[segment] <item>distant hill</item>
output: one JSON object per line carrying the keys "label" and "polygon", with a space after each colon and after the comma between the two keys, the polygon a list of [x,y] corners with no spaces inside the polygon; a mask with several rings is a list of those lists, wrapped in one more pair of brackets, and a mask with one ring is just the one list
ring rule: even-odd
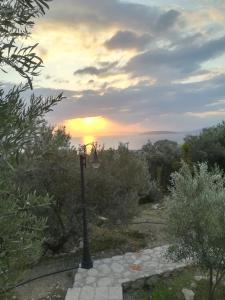
{"label": "distant hill", "polygon": [[168,134],[177,134],[182,132],[168,131],[147,131],[149,132],[144,132],[140,134],[143,135],[153,135]]}
{"label": "distant hill", "polygon": [[178,131],[180,132],[174,131],[149,131],[140,133],[140,135],[168,135],[166,134],[170,135],[172,134],[173,135],[185,135],[183,136],[190,135],[199,135],[202,130],[203,129],[195,129],[197,130],[187,131]]}

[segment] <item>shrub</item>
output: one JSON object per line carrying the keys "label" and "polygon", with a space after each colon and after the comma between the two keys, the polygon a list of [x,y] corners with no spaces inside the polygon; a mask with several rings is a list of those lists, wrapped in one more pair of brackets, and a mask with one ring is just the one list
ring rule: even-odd
{"label": "shrub", "polygon": [[166,192],[169,182],[171,173],[177,170],[180,164],[180,149],[177,143],[173,141],[167,140],[159,140],[153,144],[149,141],[146,145],[144,145],[142,149],[145,155],[147,162],[150,175],[152,180],[156,181],[158,185],[162,191]]}
{"label": "shrub", "polygon": [[223,174],[220,170],[216,169],[210,172],[206,163],[202,163],[195,166],[191,170],[185,162],[180,171],[173,174],[172,179],[172,185],[169,206],[169,227],[171,235],[174,239],[174,245],[170,247],[169,252],[170,256],[176,260],[188,259],[192,259],[194,263],[203,269],[208,271],[209,275],[209,294],[208,299],[213,300],[216,288],[223,278],[225,274],[225,191]]}
{"label": "shrub", "polygon": [[102,150],[99,154],[99,158],[101,162],[100,168],[97,171],[89,168],[88,172],[87,185],[88,189],[87,190],[89,202],[95,209],[95,214],[106,217],[112,222],[121,221],[123,224],[137,212],[139,199],[140,198],[148,194],[150,185],[150,180],[145,160],[137,154],[129,150],[121,144],[117,150],[112,149],[106,150]]}
{"label": "shrub", "polygon": [[147,196],[140,198],[139,203],[139,204],[143,204],[155,202],[159,202],[163,198],[163,194],[159,186],[156,181],[150,181],[149,187],[149,191]]}
{"label": "shrub", "polygon": [[212,168],[216,165],[220,167],[221,169],[225,170],[225,121],[215,126],[204,129],[202,131],[198,136],[188,136],[185,138],[185,142],[182,148],[182,155],[184,160],[190,163],[202,162],[207,161],[210,168]]}

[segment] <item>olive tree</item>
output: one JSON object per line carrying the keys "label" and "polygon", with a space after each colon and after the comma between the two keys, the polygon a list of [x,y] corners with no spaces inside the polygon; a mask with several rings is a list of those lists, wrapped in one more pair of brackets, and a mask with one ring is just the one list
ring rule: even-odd
{"label": "olive tree", "polygon": [[177,170],[180,162],[180,151],[179,146],[176,142],[168,140],[160,140],[152,144],[149,140],[142,148],[143,152],[145,155],[147,161],[149,172],[151,177],[160,187],[164,192],[167,191],[168,186],[171,173]]}
{"label": "olive tree", "polygon": [[171,193],[169,201],[169,227],[171,235],[174,239],[174,243],[169,249],[169,253],[171,257],[177,260],[188,259],[192,259],[195,264],[209,273],[209,290],[208,299],[211,300],[215,299],[215,291],[225,274],[225,180],[222,172],[218,169],[214,169],[213,171],[209,171],[206,163],[202,163],[195,166],[191,170],[185,162],[180,170],[172,175],[172,184]]}
{"label": "olive tree", "polygon": [[28,84],[18,86],[13,88],[8,92],[0,87],[0,226],[1,230],[0,235],[0,291],[5,291],[18,277],[22,270],[37,259],[41,253],[41,248],[44,237],[43,232],[46,223],[46,219],[39,216],[38,209],[42,206],[49,205],[51,198],[47,194],[43,195],[36,195],[35,190],[29,193],[25,193],[15,184],[14,180],[20,157],[24,151],[25,146],[33,141],[35,136],[39,134],[40,123],[43,123],[43,117],[56,103],[62,99],[62,95],[47,98],[31,96],[29,103],[22,96],[23,92],[30,87],[32,87],[32,77],[38,75],[42,62],[41,58],[36,55],[35,50],[36,45],[24,46],[23,42],[29,35],[35,19],[45,13],[44,9],[49,7],[47,4],[48,0],[2,0],[0,3],[0,71],[7,73],[11,69],[27,80]]}
{"label": "olive tree", "polygon": [[42,252],[42,243],[44,240],[43,231],[46,225],[46,218],[35,215],[42,206],[48,207],[51,198],[47,195],[43,196],[38,196],[34,193],[25,194],[13,184],[9,177],[8,171],[5,173],[1,167],[0,182],[0,226],[1,230],[0,237],[0,292],[4,292],[9,287],[16,282],[22,273],[23,269],[34,263],[39,259]]}
{"label": "olive tree", "polygon": [[202,130],[199,135],[195,136],[188,136],[185,138],[185,142],[182,147],[182,155],[184,160],[190,164],[192,163],[201,162],[207,161],[210,168],[212,168],[216,165],[220,167],[221,169],[225,170],[225,122],[222,122],[216,125]]}
{"label": "olive tree", "polygon": [[139,199],[149,194],[150,186],[150,178],[147,165],[144,157],[140,156],[139,154],[129,150],[121,143],[118,149],[103,150],[99,153],[100,169],[96,170],[89,168],[87,176],[87,180],[88,184],[87,189],[89,200],[92,206],[95,210],[95,214],[106,217],[113,222],[120,222],[124,223],[137,212]]}
{"label": "olive tree", "polygon": [[71,140],[69,135],[65,132],[65,128],[59,128],[55,131],[53,127],[43,124],[40,128],[40,132],[31,143],[26,145],[23,152],[20,157],[20,164],[16,171],[15,183],[26,193],[31,193],[35,191],[37,195],[42,196],[48,194],[52,196],[49,204],[49,208],[41,211],[42,216],[48,217],[45,233],[44,249],[56,252],[61,251],[65,244],[70,240],[79,240],[81,230],[79,217],[80,215],[80,177],[79,160],[76,149],[70,145]]}
{"label": "olive tree", "polygon": [[40,216],[39,211],[42,206],[49,206],[52,198],[46,193],[41,195],[37,195],[35,190],[27,192],[22,190],[16,183],[15,179],[21,164],[20,160],[23,158],[23,154],[25,150],[35,139],[40,133],[41,124],[44,122],[43,115],[51,109],[51,107],[61,100],[61,95],[55,98],[50,97],[46,99],[32,96],[31,101],[29,106],[26,105],[21,97],[21,87],[11,89],[7,94],[0,93],[0,192],[0,226],[1,230],[0,235],[0,289],[4,290],[8,285],[12,284],[14,280],[18,279],[18,276],[24,267],[26,267],[40,257],[42,250],[42,245],[44,238],[43,232],[46,224],[46,216]]}
{"label": "olive tree", "polygon": [[25,88],[25,87],[21,85],[17,87],[13,87],[10,91],[6,92],[0,89],[0,151],[1,157],[9,166],[9,161],[12,160],[18,159],[19,154],[24,151],[25,147],[29,144],[33,142],[35,137],[40,134],[41,126],[44,122],[43,116],[48,112],[52,110],[52,107],[62,100],[62,93],[56,97],[51,97],[43,98],[42,96],[36,97],[32,95],[29,102],[29,106],[24,100],[21,95]]}
{"label": "olive tree", "polygon": [[45,9],[48,8],[48,4],[49,0],[1,0],[0,3],[0,70],[7,72],[9,68],[13,69],[29,82],[29,85],[32,86],[32,77],[39,75],[39,68],[42,64],[42,60],[35,52],[36,45],[24,46],[21,42],[29,36],[32,27],[33,27],[35,18],[39,17],[45,13]]}

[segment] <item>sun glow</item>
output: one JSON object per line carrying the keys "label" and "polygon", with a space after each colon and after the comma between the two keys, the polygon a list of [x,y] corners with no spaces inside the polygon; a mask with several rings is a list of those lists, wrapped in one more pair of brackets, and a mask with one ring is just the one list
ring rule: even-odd
{"label": "sun glow", "polygon": [[73,137],[78,138],[82,137],[82,141],[86,144],[95,141],[97,137],[130,134],[141,132],[144,130],[139,124],[125,124],[113,121],[102,116],[96,116],[92,117],[78,118],[66,120],[61,125],[65,126],[67,132]]}
{"label": "sun glow", "polygon": [[63,123],[69,133],[73,136],[84,136],[88,138],[90,141],[90,137],[92,137],[96,135],[101,135],[105,134],[108,126],[109,126],[109,122],[104,118],[101,116],[98,116],[94,117],[79,118],[67,120]]}
{"label": "sun glow", "polygon": [[83,136],[82,139],[82,144],[86,144],[85,145],[94,143],[95,141],[96,143],[96,138],[93,136]]}

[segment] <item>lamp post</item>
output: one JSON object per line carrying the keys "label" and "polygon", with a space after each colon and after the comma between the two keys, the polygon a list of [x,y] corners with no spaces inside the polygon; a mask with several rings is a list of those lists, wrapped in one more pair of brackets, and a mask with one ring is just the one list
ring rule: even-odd
{"label": "lamp post", "polygon": [[85,194],[85,188],[84,169],[86,168],[87,158],[87,146],[91,145],[92,146],[93,158],[92,164],[93,168],[98,168],[99,164],[97,152],[97,143],[88,143],[90,144],[82,145],[80,148],[80,164],[81,184],[81,192],[82,212],[83,233],[83,252],[81,264],[81,268],[88,269],[92,268],[93,267],[93,263],[91,257],[89,245],[88,233],[87,222],[86,201]]}

